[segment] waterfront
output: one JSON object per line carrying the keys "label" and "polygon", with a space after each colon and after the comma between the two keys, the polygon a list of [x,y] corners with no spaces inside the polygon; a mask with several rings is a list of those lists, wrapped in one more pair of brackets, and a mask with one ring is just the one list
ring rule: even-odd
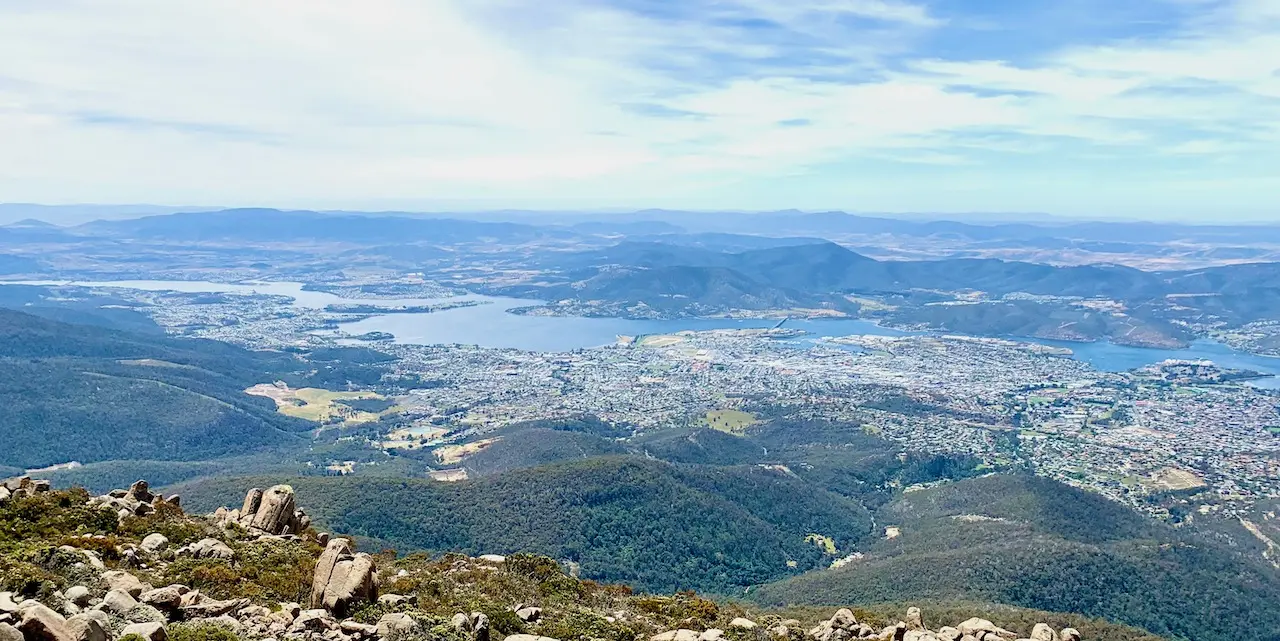
{"label": "waterfront", "polygon": [[[1163,491],[1168,477],[1190,478],[1229,500],[1225,509],[1247,511],[1256,499],[1274,497],[1277,397],[1237,384],[1220,384],[1214,369],[1185,368],[1127,371],[1167,360],[1211,360],[1223,367],[1277,373],[1280,362],[1202,340],[1183,350],[1146,349],[1105,343],[1036,342],[1065,350],[1043,350],[1024,342],[894,330],[854,319],[788,320],[783,326],[806,334],[704,331],[775,327],[776,319],[720,319],[640,320],[511,314],[509,309],[539,305],[539,300],[469,296],[412,301],[423,304],[472,300],[483,304],[428,313],[351,314],[331,310],[353,293],[304,292],[300,283],[221,283],[136,281],[107,283],[56,283],[52,295],[84,300],[125,301],[174,334],[220,340],[251,348],[310,350],[339,343],[366,345],[396,357],[365,387],[394,397],[401,424],[384,442],[476,439],[514,423],[587,415],[644,430],[705,423],[714,412],[792,412],[805,417],[858,426],[917,451],[973,456],[995,467],[1020,458],[1034,462],[1037,472],[1158,514],[1162,508],[1143,499]],[[616,348],[617,336],[669,336]],[[355,335],[374,331],[393,334],[397,340],[355,341]],[[360,303],[395,308],[408,300],[363,298]],[[1275,388],[1275,378],[1255,382]]]}
{"label": "waterfront", "polygon": [[[474,300],[485,304],[430,313],[398,313],[380,314],[342,325],[342,333],[356,335],[379,331],[393,334],[398,344],[473,345],[488,348],[509,348],[543,352],[562,352],[613,344],[620,335],[637,336],[720,329],[751,329],[775,327],[777,319],[700,318],[660,320],[523,315],[508,313],[513,308],[541,305],[543,301],[474,295],[449,298],[401,298],[356,302],[402,305],[427,305],[450,301]],[[1072,350],[1075,358],[1101,371],[1121,372],[1171,359],[1188,360],[1210,360],[1223,367],[1251,370],[1275,376],[1251,382],[1257,387],[1280,390],[1280,359],[1250,354],[1211,340],[1197,340],[1187,349],[1158,349],[1123,346],[1108,342],[1082,343],[1018,338],[1024,340]],[[258,282],[230,283],[150,280],[93,282],[27,281],[12,284],[126,288],[150,291],[209,292],[288,296],[296,307],[313,310],[354,301],[330,293],[307,291],[297,282]],[[807,331],[807,339],[853,335],[903,336],[913,334],[857,319],[789,319],[783,327]],[[812,344],[809,340],[793,341],[797,345]]]}
{"label": "waterfront", "polygon": [[[553,352],[602,346],[616,342],[618,336],[638,336],[721,329],[753,329],[772,328],[780,322],[774,319],[697,318],[664,320],[523,315],[508,313],[509,309],[539,305],[541,301],[509,298],[475,297],[491,304],[450,310],[432,314],[387,314],[344,325],[344,331],[354,334],[376,331],[392,333],[400,343],[433,344],[459,344]],[[819,337],[859,334],[898,336],[907,333],[877,325],[869,321],[853,319],[807,320],[789,319],[783,327],[797,329]]]}

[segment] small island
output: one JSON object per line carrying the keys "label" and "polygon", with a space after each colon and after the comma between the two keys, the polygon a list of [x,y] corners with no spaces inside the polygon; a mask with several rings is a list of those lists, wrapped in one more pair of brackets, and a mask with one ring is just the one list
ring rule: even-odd
{"label": "small island", "polygon": [[368,342],[387,342],[396,340],[394,334],[380,331],[373,331],[362,334],[351,336],[350,339]]}
{"label": "small island", "polygon": [[469,300],[461,300],[425,305],[384,305],[359,303],[345,304],[330,304],[325,307],[325,311],[331,313],[372,315],[385,314],[424,313],[433,313],[461,308],[472,307],[489,303],[485,301]]}

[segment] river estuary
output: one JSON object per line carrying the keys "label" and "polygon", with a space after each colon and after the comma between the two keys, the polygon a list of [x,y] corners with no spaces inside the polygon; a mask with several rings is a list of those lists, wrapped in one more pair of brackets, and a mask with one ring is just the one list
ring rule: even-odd
{"label": "river estuary", "polygon": [[[512,308],[540,305],[542,301],[473,295],[444,299],[353,300],[328,293],[304,291],[300,283],[272,282],[230,284],[199,281],[120,281],[100,282],[26,281],[30,285],[69,285],[125,288],[155,291],[212,292],[290,296],[298,307],[315,308],[355,302],[391,305],[426,305],[448,301],[475,300],[485,304],[430,313],[384,313],[342,326],[347,333],[389,332],[397,342],[425,344],[459,344],[538,351],[563,351],[613,344],[618,335],[635,336],[693,330],[765,328],[776,326],[777,320],[708,318],[669,320],[535,316],[507,313]],[[1223,367],[1245,369],[1280,376],[1280,358],[1265,357],[1233,349],[1216,341],[1200,340],[1185,349],[1157,349],[1122,346],[1107,342],[1082,343],[1029,339],[1020,339],[1072,350],[1075,358],[1103,371],[1123,371],[1169,359],[1210,360]],[[807,331],[809,339],[860,334],[899,336],[911,333],[875,325],[870,321],[851,319],[790,320],[784,327]],[[1273,377],[1252,382],[1259,387],[1280,390],[1280,378]]]}

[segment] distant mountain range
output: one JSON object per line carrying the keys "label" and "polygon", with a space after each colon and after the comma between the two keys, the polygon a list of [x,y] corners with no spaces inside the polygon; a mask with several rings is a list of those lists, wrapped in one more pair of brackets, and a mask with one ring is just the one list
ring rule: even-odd
{"label": "distant mountain range", "polygon": [[423,240],[438,243],[469,242],[488,238],[508,242],[548,236],[572,236],[570,231],[510,223],[492,223],[450,219],[397,216],[373,216],[262,209],[233,209],[218,211],[149,216],[126,220],[97,221],[74,227],[70,231],[80,235],[155,241],[211,241],[280,242],[309,241],[355,243],[378,243]]}
{"label": "distant mountain range", "polygon": [[562,259],[562,263],[577,267],[620,265],[653,269],[680,266],[730,269],[766,285],[805,291],[841,291],[890,292],[910,289],[973,290],[999,295],[1019,292],[1059,296],[1102,296],[1117,299],[1151,298],[1173,294],[1231,294],[1278,286],[1280,263],[1243,264],[1189,271],[1151,272],[1115,265],[1059,266],[992,259],[949,259],[925,261],[878,261],[834,243],[794,244],[734,253],[650,242],[625,242],[616,246]]}
{"label": "distant mountain range", "polygon": [[[856,216],[839,212],[707,213],[656,211],[601,215],[516,212],[453,218],[415,214],[234,209],[157,215],[56,227],[27,219],[0,229],[0,275],[112,278],[233,269],[265,278],[306,279],[355,267],[419,272],[473,291],[569,302],[556,313],[669,317],[813,309],[854,314],[873,296],[884,321],[945,330],[1087,340],[1109,338],[1170,347],[1187,341],[1186,323],[1216,323],[1231,327],[1280,316],[1280,262],[1240,263],[1191,270],[1159,271],[1109,264],[1062,265],[994,258],[954,257],[917,260],[877,259],[823,238],[857,235],[859,244],[875,244],[877,239],[927,238],[944,245],[952,238],[968,252],[981,245],[1035,245],[1125,251],[1139,244],[1166,249],[1184,242],[1227,243],[1200,251],[1198,260],[1217,250],[1233,261],[1280,242],[1280,226],[1197,226],[1147,223],[977,224]],[[1021,294],[1055,297],[1103,298],[1125,304],[1126,312],[1079,308],[1065,311],[1058,304],[997,301],[1001,297]],[[988,300],[962,309],[958,292],[984,292]]]}
{"label": "distant mountain range", "polygon": [[[1006,241],[1061,246],[1062,242],[1083,241],[1124,245],[1192,241],[1233,242],[1248,244],[1280,242],[1280,224],[1203,225],[1179,223],[1083,221],[1032,215],[1012,216],[1023,222],[1007,222],[1008,216],[961,216],[914,214],[895,216],[860,215],[843,212],[805,212],[793,210],[770,212],[728,212],[645,210],[628,213],[513,211],[436,213],[284,210],[257,208],[178,207],[149,205],[70,205],[0,204],[0,222],[35,219],[60,225],[81,225],[93,220],[117,222],[148,216],[154,220],[141,226],[168,233],[179,227],[192,236],[203,229],[216,232],[223,224],[218,217],[247,226],[243,233],[253,234],[256,227],[270,228],[277,219],[289,222],[309,220],[358,218],[385,221],[393,219],[444,220],[566,228],[589,234],[602,233],[632,236],[667,233],[719,233],[773,236],[809,236],[825,238],[843,235],[926,237],[949,237],[971,241]],[[211,217],[184,216],[158,228],[156,219],[168,214],[214,213]],[[1025,222],[1033,219],[1048,221],[1040,224]]]}
{"label": "distant mountain range", "polygon": [[[673,314],[739,310],[828,309],[855,313],[868,297],[879,301],[878,307],[862,312],[898,324],[982,335],[1006,335],[1071,340],[1110,339],[1134,345],[1176,347],[1190,339],[1186,322],[1220,322],[1230,326],[1280,317],[1280,263],[1241,264],[1187,271],[1151,272],[1115,265],[1059,266],[992,259],[949,259],[922,261],[886,261],[873,259],[834,243],[783,245],[737,252],[651,242],[624,242],[614,246],[575,254],[539,257],[533,263],[551,271],[536,284],[502,287],[498,293],[550,300],[572,299],[587,303],[605,301],[634,311],[638,304]],[[1061,297],[1108,299],[1126,305],[1125,313],[1072,304]],[[983,292],[988,300],[977,302],[963,298],[963,292]],[[1051,298],[1038,300],[1017,300],[1020,294]]]}
{"label": "distant mountain range", "polygon": [[[543,267],[616,265],[649,268],[691,267],[728,269],[766,286],[805,292],[854,291],[893,291],[906,289],[979,290],[998,295],[1017,292],[1052,295],[1099,296],[1122,299],[1180,294],[1244,293],[1267,287],[1280,273],[1275,263],[1247,264],[1178,272],[1149,272],[1113,265],[1059,266],[992,259],[954,259],[911,261],[879,261],[813,237],[843,229],[871,233],[938,235],[957,234],[972,239],[993,238],[1030,241],[1047,236],[1137,242],[1169,241],[1195,237],[1280,242],[1280,226],[1194,226],[1138,223],[1081,223],[1051,227],[1022,224],[981,225],[860,217],[842,213],[708,214],[681,212],[639,212],[565,227],[415,216],[341,214],[263,209],[234,209],[93,222],[62,230],[27,223],[0,228],[0,240],[31,234],[52,240],[64,231],[74,236],[159,241],[295,242],[300,241],[379,244],[419,242],[442,244],[485,241],[515,243],[539,239],[571,239],[580,234],[618,234],[626,238],[639,229],[641,240],[626,240],[612,247],[575,254],[540,255],[532,259]],[[678,224],[668,217],[682,221],[684,230],[700,227],[729,229],[688,234],[670,233]],[[793,234],[780,238],[749,234]],[[734,274],[722,273],[719,280],[736,278]]]}
{"label": "distant mountain range", "polygon": [[50,205],[27,203],[0,203],[0,224],[8,224],[12,221],[35,220],[62,226],[75,225],[97,220],[135,218],[140,216],[202,211],[218,211],[226,208],[205,206],[169,206],[145,204],[129,204],[121,205],[99,204]]}

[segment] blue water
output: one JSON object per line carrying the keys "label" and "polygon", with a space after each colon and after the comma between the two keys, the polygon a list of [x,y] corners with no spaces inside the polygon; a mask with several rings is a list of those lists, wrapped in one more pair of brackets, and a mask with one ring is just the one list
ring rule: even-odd
{"label": "blue water", "polygon": [[[1076,359],[1088,363],[1096,369],[1103,371],[1120,372],[1171,359],[1186,360],[1209,360],[1221,367],[1248,370],[1280,376],[1280,358],[1261,356],[1233,349],[1221,343],[1209,340],[1196,340],[1187,349],[1158,349],[1123,346],[1105,342],[1089,343],[1078,343],[1042,340],[1038,343],[1071,349]],[[1271,377],[1249,382],[1256,387],[1271,389],[1280,389],[1280,378]]]}
{"label": "blue water", "polygon": [[[507,313],[508,308],[540,304],[531,300],[474,296],[489,304],[428,314],[387,314],[344,325],[342,330],[355,334],[378,331],[392,333],[398,342],[426,344],[461,344],[555,352],[613,344],[618,335],[632,336],[671,333],[690,330],[769,328],[777,324],[777,320],[733,319],[637,320],[612,318],[553,317],[523,316]],[[1170,359],[1193,360],[1211,360],[1220,366],[1280,375],[1280,359],[1254,355],[1208,340],[1195,341],[1189,348],[1176,350],[1132,347],[1103,342],[1087,343],[1022,339],[1072,350],[1075,358],[1101,371],[1121,372]],[[804,330],[814,337],[829,337],[862,334],[892,336],[910,335],[914,333],[883,327],[867,320],[845,319],[791,320],[783,325],[787,328]],[[1259,387],[1280,389],[1280,378],[1268,378],[1250,382]]]}
{"label": "blue water", "polygon": [[[484,305],[455,309],[429,314],[387,314],[344,325],[343,331],[354,334],[377,331],[392,333],[400,343],[461,344],[555,352],[613,344],[619,335],[633,336],[670,333],[692,330],[770,328],[778,324],[777,320],[751,319],[711,319],[643,320],[602,318],[525,316],[507,313],[507,309],[541,304],[532,300],[475,296],[470,298],[487,301]],[[788,320],[783,327],[803,330],[819,336],[836,336],[856,334],[903,335],[907,332],[884,328],[866,320],[832,319],[828,320]]]}
{"label": "blue water", "polygon": [[[619,334],[631,336],[671,333],[688,330],[767,328],[777,325],[777,320],[727,319],[637,320],[605,318],[519,316],[505,312],[510,308],[542,304],[534,300],[477,296],[468,296],[443,300],[480,300],[486,304],[428,314],[384,314],[342,326],[344,331],[355,334],[377,331],[392,333],[400,343],[457,344],[556,352],[613,344]],[[1280,389],[1280,359],[1250,354],[1210,340],[1195,341],[1189,348],[1177,350],[1128,347],[1105,342],[1085,343],[1039,340],[1034,342],[1071,349],[1075,358],[1103,371],[1125,371],[1169,359],[1210,360],[1223,367],[1250,370],[1278,376],[1250,382],[1259,388]],[[299,307],[321,308],[331,303],[352,302],[328,293],[302,291],[299,283],[273,282],[234,284],[188,281],[121,281],[71,284],[155,290],[273,294],[292,296]],[[861,334],[897,336],[913,334],[880,326],[868,321],[852,319],[825,319],[821,320],[788,320],[783,327],[808,331],[813,338]],[[442,299],[396,299],[394,304],[429,304]],[[24,284],[52,285],[66,282],[30,281]],[[802,346],[808,341],[792,341]]]}

